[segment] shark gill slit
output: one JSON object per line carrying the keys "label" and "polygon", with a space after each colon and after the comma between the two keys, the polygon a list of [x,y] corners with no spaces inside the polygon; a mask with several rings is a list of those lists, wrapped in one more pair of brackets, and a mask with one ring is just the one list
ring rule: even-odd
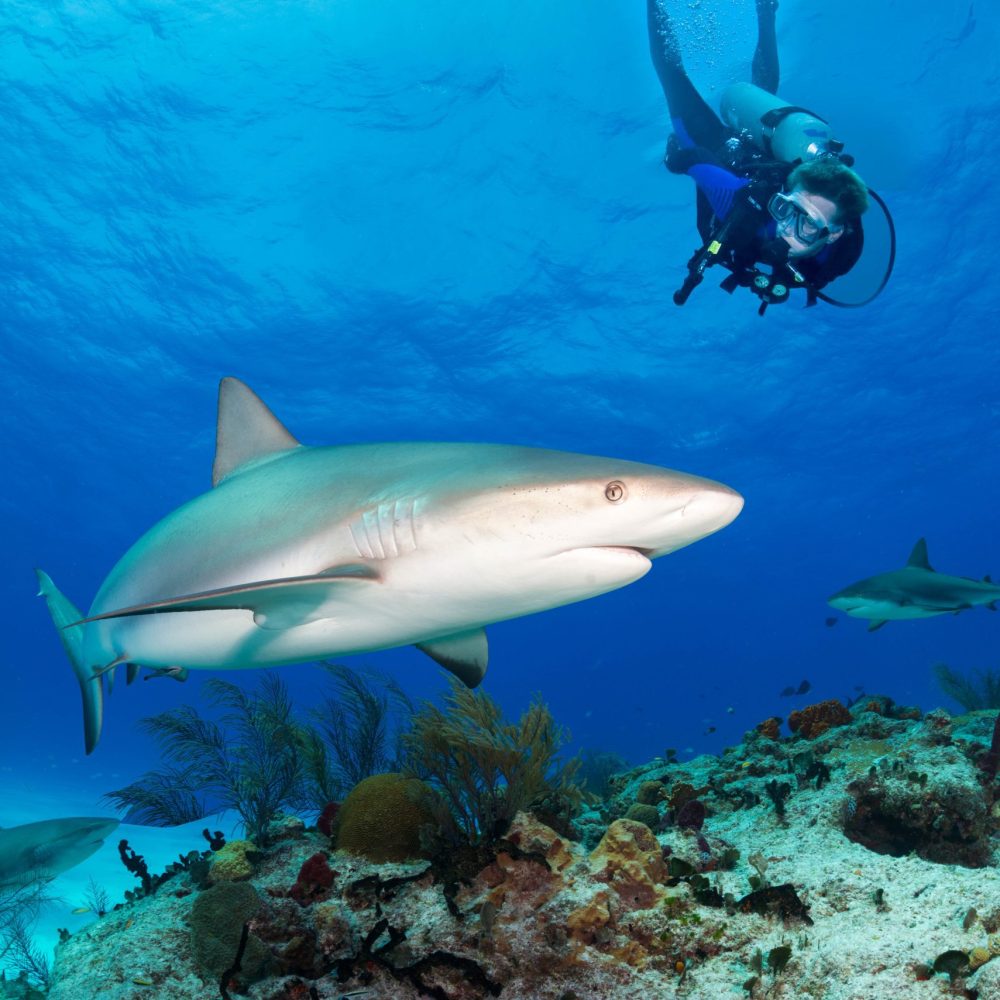
{"label": "shark gill slit", "polygon": [[[350,523],[350,533],[357,552],[363,558],[374,558],[374,555],[370,547],[365,530],[364,516],[362,514],[360,518],[355,520]],[[361,536],[359,539],[359,532]]]}

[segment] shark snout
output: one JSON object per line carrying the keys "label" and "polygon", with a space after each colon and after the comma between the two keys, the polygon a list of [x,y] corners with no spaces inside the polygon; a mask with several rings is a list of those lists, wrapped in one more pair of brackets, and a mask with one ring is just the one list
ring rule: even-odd
{"label": "shark snout", "polygon": [[708,481],[698,485],[680,507],[676,507],[664,520],[664,537],[647,551],[651,559],[668,553],[699,540],[724,528],[738,516],[744,505],[744,496],[725,485]]}

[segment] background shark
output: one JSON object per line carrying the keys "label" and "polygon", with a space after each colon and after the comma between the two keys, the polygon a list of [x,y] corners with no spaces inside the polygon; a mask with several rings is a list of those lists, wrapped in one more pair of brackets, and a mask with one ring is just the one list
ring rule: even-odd
{"label": "background shark", "polygon": [[921,538],[915,545],[907,563],[903,568],[864,579],[834,594],[827,603],[855,617],[869,619],[869,631],[874,631],[889,621],[917,619],[958,612],[982,605],[996,611],[994,603],[1000,596],[1000,588],[987,576],[983,581],[938,573],[929,564],[925,539]]}
{"label": "background shark", "polygon": [[97,851],[120,823],[117,819],[87,817],[72,817],[35,822],[0,830],[0,889],[20,887],[38,878],[51,879],[81,863]]}
{"label": "background shark", "polygon": [[646,574],[653,560],[729,525],[744,505],[739,493],[707,479],[635,462],[515,446],[436,443],[378,444],[313,448],[301,446],[248,387],[232,377],[220,384],[214,488],[169,514],[136,542],[107,576],[85,619],[40,570],[39,585],[77,674],[83,696],[87,753],[98,743],[102,716],[101,675],[127,663],[131,681],[139,664],[155,668],[222,669],[261,667],[415,644],[472,687],[482,679],[488,658],[484,625],[578,601],[627,585]]}

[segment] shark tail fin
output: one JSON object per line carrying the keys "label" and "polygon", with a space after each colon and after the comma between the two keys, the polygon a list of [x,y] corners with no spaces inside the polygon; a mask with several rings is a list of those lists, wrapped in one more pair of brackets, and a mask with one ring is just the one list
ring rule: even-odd
{"label": "shark tail fin", "polygon": [[83,630],[66,628],[83,617],[75,606],[61,593],[47,574],[40,570],[36,570],[39,587],[39,595],[44,598],[60,639],[73,667],[81,691],[83,706],[86,753],[90,754],[98,743],[103,719],[103,694],[100,676],[95,674],[83,660]]}

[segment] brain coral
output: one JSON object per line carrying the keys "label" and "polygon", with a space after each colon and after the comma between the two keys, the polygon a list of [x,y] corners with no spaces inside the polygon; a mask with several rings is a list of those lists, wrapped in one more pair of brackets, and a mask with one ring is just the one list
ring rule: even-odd
{"label": "brain coral", "polygon": [[423,781],[398,773],[390,772],[365,778],[349,794],[342,804],[337,815],[334,841],[335,847],[377,862],[396,862],[428,856],[421,844],[420,831],[423,826],[436,825],[434,806],[437,797]]}

